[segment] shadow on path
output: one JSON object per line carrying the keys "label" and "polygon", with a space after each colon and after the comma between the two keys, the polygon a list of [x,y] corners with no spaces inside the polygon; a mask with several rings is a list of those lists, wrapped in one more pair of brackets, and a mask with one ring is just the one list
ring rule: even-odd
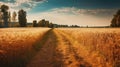
{"label": "shadow on path", "polygon": [[62,54],[61,56],[60,52],[57,51],[56,48],[58,44],[57,43],[57,38],[54,32],[53,31],[52,29],[49,33],[48,31],[48,35],[46,36],[48,36],[46,40],[45,38],[46,41],[45,44],[41,44],[43,45],[41,49],[39,51],[35,57],[33,57],[33,58],[28,64],[26,67],[62,67],[63,64],[61,58],[62,58]]}

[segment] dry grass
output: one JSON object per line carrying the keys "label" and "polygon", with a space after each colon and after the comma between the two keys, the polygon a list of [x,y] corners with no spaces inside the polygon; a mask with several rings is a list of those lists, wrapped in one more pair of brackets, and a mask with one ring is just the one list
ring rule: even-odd
{"label": "dry grass", "polygon": [[108,29],[100,28],[102,29],[98,28],[100,29],[95,28],[97,29],[93,28],[92,29],[88,28],[80,28],[82,29],[78,28],[74,29],[70,28],[63,28],[59,29],[55,29],[58,31],[66,35],[73,44],[73,46],[76,51],[79,56],[85,58],[83,59],[92,65],[92,67],[119,67],[120,65],[120,30],[115,28],[114,29],[110,28]]}
{"label": "dry grass", "polygon": [[26,62],[28,59],[29,58],[34,54],[34,50],[33,46],[35,45],[36,41],[40,41],[40,40],[49,29],[50,28],[7,28],[5,29],[0,29],[0,65],[3,65],[7,67],[7,66],[10,67],[7,65],[11,65],[13,67],[23,67]]}

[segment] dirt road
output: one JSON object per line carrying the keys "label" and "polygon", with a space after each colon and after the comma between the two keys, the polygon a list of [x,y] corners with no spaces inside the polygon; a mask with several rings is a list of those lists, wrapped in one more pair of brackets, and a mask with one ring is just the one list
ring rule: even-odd
{"label": "dirt road", "polygon": [[55,30],[51,30],[49,33],[48,38],[46,41],[46,42],[40,50],[34,58],[33,56],[33,59],[28,63],[27,67],[91,67],[91,65],[84,61],[82,57],[78,56],[76,52],[76,49],[72,46],[73,44],[66,34],[63,33],[59,31]]}

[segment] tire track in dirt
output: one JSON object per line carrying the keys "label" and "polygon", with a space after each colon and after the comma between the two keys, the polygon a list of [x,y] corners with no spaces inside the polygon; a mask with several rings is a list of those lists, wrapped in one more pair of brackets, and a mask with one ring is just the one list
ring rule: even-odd
{"label": "tire track in dirt", "polygon": [[48,35],[48,39],[46,39],[46,42],[40,50],[34,58],[33,56],[33,59],[28,63],[27,67],[91,67],[89,64],[84,61],[82,57],[78,56],[78,53],[77,55],[76,50],[73,46],[74,42],[73,44],[72,42],[67,34],[65,34],[65,33],[55,29],[54,29],[50,31]]}
{"label": "tire track in dirt", "polygon": [[40,50],[34,58],[33,56],[33,59],[28,63],[26,67],[63,67],[61,66],[62,64],[61,57],[63,57],[59,54],[60,53],[56,51],[56,49],[57,43],[56,45],[57,41],[56,36],[52,30],[48,33],[48,39],[46,39],[46,42]]}
{"label": "tire track in dirt", "polygon": [[[75,48],[73,46],[74,42],[73,44],[71,40],[70,41],[71,37],[70,39],[69,36],[64,33],[60,31],[56,30],[58,32],[56,32],[58,36],[59,39],[61,39],[60,43],[62,43],[58,45],[59,48],[57,49],[61,49],[62,52],[64,57],[63,60],[64,58],[64,67],[91,67],[91,65],[87,63],[87,62],[83,60],[83,58],[79,56],[76,52]],[[64,48],[63,49],[63,47],[64,47]]]}

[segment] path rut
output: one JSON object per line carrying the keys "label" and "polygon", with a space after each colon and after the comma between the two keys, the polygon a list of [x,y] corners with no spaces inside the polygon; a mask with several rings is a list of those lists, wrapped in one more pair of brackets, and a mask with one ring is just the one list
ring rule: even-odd
{"label": "path rut", "polygon": [[40,50],[34,58],[33,56],[33,59],[28,63],[27,67],[91,67],[91,66],[87,64],[87,66],[85,62],[85,61],[82,60],[84,59],[77,55],[77,54],[74,48],[73,46],[72,48],[72,44],[74,43],[70,42],[69,38],[67,38],[65,34],[56,30],[51,30],[49,33],[48,40],[47,38],[46,42]]}

